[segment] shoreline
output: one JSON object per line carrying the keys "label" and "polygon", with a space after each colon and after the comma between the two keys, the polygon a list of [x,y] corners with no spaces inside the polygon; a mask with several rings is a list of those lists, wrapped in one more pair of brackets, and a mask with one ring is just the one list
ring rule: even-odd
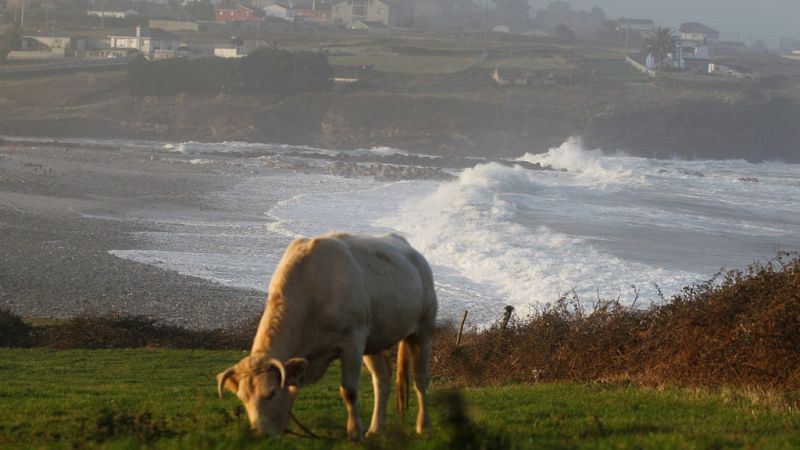
{"label": "shoreline", "polygon": [[116,257],[109,250],[133,248],[138,241],[137,232],[154,230],[151,225],[121,220],[130,209],[145,206],[170,210],[220,211],[219,206],[209,202],[208,194],[236,182],[245,172],[233,166],[222,173],[197,165],[168,163],[143,152],[95,148],[22,145],[12,151],[6,146],[0,147],[0,232],[4,237],[0,246],[0,307],[22,316],[37,318],[64,318],[82,314],[101,314],[141,315],[167,324],[200,329],[232,327],[261,312],[265,295],[261,292],[227,287],[220,284]]}

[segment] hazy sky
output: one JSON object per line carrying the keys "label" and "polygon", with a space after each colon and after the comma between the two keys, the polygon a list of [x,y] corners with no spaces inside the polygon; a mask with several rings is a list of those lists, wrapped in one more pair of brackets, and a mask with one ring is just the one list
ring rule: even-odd
{"label": "hazy sky", "polygon": [[[573,10],[587,10],[596,5],[602,8],[609,18],[629,17],[634,18],[651,18],[659,25],[677,28],[682,22],[695,21],[703,23],[721,32],[723,40],[735,40],[738,34],[741,41],[749,44],[753,41],[762,39],[771,47],[775,47],[782,36],[791,37],[800,39],[800,0],[570,0]],[[550,0],[530,0],[534,11],[546,7]]]}

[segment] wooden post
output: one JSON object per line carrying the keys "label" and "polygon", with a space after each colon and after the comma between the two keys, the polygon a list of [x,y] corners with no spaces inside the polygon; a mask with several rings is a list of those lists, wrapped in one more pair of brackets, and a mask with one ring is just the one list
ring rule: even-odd
{"label": "wooden post", "polygon": [[513,313],[514,309],[514,307],[510,305],[506,305],[505,310],[504,317],[501,326],[501,330],[505,332],[506,329],[512,313]]}
{"label": "wooden post", "polygon": [[460,345],[462,337],[463,332],[463,328],[468,314],[468,310],[465,310],[459,327],[455,345],[457,347]]}

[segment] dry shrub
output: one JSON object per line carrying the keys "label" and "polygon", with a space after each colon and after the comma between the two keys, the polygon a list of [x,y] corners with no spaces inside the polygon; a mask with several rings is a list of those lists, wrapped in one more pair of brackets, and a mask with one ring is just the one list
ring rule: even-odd
{"label": "dry shrub", "polygon": [[480,332],[472,330],[466,334],[462,347],[454,348],[452,330],[438,334],[433,361],[433,374],[459,384],[575,380],[634,381],[652,384],[665,383],[692,385],[744,385],[783,389],[800,389],[800,260],[782,255],[767,264],[755,264],[744,272],[733,271],[718,275],[708,282],[691,286],[670,300],[643,310],[623,306],[616,301],[604,301],[587,312],[575,296],[562,298],[531,316],[511,324],[505,331],[498,324]]}
{"label": "dry shrub", "polygon": [[229,329],[207,330],[192,330],[174,326],[161,324],[152,319],[143,317],[128,317],[115,315],[97,316],[86,315],[72,318],[55,325],[46,327],[39,345],[59,349],[136,348],[140,347],[163,348],[222,349],[248,349],[256,330],[257,322],[249,320],[237,327]]}

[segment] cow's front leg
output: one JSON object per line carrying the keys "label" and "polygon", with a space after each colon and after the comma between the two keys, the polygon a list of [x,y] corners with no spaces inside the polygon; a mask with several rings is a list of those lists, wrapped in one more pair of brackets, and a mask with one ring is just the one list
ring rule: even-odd
{"label": "cow's front leg", "polygon": [[359,378],[360,378],[362,359],[361,352],[346,352],[341,358],[342,376],[340,390],[340,394],[345,404],[348,416],[347,419],[347,431],[349,439],[354,440],[361,440],[363,437],[363,427],[359,416],[358,399]]}

